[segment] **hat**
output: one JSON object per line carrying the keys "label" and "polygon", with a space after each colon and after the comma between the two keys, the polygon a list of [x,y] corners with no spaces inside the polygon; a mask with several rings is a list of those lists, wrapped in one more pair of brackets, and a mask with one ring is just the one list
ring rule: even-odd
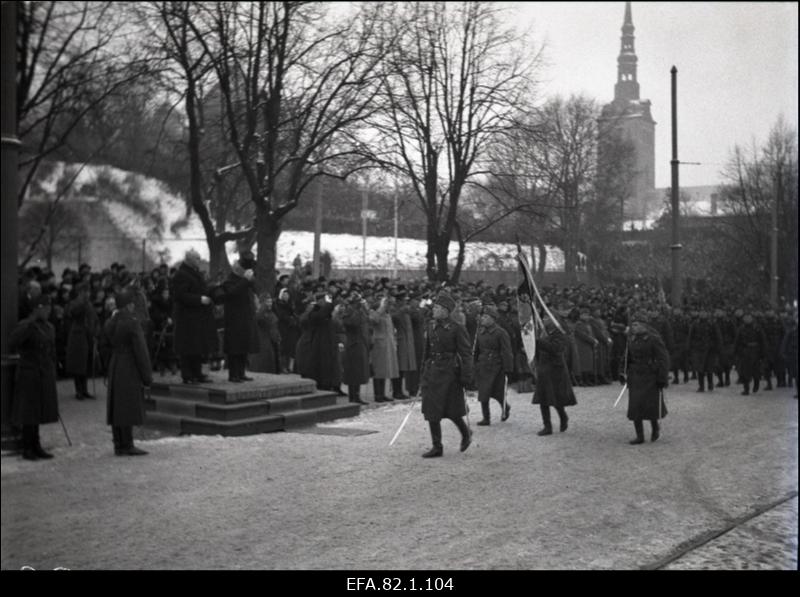
{"label": "hat", "polygon": [[134,298],[134,292],[129,289],[124,289],[116,294],[115,298],[117,307],[121,309],[125,307],[129,304],[133,302]]}
{"label": "hat", "polygon": [[636,322],[645,323],[649,322],[649,317],[646,311],[640,309],[632,314],[630,318],[630,323]]}
{"label": "hat", "polygon": [[439,305],[447,309],[452,313],[457,305],[454,300],[447,292],[440,292],[434,301],[434,304]]}
{"label": "hat", "polygon": [[492,305],[484,305],[481,311],[481,315],[488,315],[492,317],[495,321],[499,318],[499,314],[496,307]]}

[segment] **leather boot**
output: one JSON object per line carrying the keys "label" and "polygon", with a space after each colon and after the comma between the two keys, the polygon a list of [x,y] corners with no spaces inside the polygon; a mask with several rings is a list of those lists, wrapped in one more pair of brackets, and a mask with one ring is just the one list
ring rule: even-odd
{"label": "leather boot", "polygon": [[725,381],[724,385],[727,387],[730,386],[730,369],[729,369],[725,371]]}
{"label": "leather boot", "polygon": [[755,378],[753,384],[753,390],[752,388],[753,393],[756,393],[758,391],[759,387],[759,382],[760,382],[759,378]]}
{"label": "leather boot", "polygon": [[40,459],[39,458],[36,452],[36,425],[22,425],[22,449],[23,447],[22,455],[23,459],[34,461]]}
{"label": "leather boot", "polygon": [[373,379],[373,386],[374,390],[375,402],[391,402],[392,399],[385,397],[385,379],[379,379],[375,378],[377,379]]}
{"label": "leather boot", "polygon": [[537,435],[542,436],[552,435],[552,427],[549,406],[540,404],[540,410],[543,420],[544,428],[537,433]]}
{"label": "leather boot", "polygon": [[713,378],[713,373],[708,371],[707,375],[708,389],[709,391],[713,391],[714,387]]}
{"label": "leather boot", "polygon": [[654,419],[651,422],[651,442],[654,442],[658,440],[660,436],[660,426],[658,420]]}
{"label": "leather boot", "polygon": [[460,432],[462,437],[460,445],[460,451],[465,452],[471,443],[472,437],[472,432],[462,418],[453,419],[453,420]]}
{"label": "leather boot", "polygon": [[37,425],[35,426],[34,445],[34,451],[36,455],[39,459],[50,459],[54,457],[53,455],[45,451],[42,447],[40,442],[39,431],[39,426]]}
{"label": "leather boot", "polygon": [[560,432],[566,431],[568,427],[568,417],[565,410],[564,406],[557,406],[556,410],[559,416],[560,422]]}
{"label": "leather boot", "polygon": [[765,380],[766,382],[766,387],[763,389],[766,391],[771,391],[773,388],[771,378],[771,376],[767,376]]}
{"label": "leather boot", "polygon": [[679,376],[678,371],[677,369],[673,371],[673,377],[672,384],[679,384]]}
{"label": "leather boot", "polygon": [[403,394],[402,387],[402,377],[400,377],[391,379],[392,389],[392,398],[396,400],[410,399],[410,396]]}
{"label": "leather boot", "polygon": [[443,453],[441,423],[440,421],[429,421],[429,426],[433,444],[432,448],[423,454],[422,457],[425,458],[441,457]]}
{"label": "leather boot", "polygon": [[630,440],[628,444],[634,445],[643,444],[645,440],[644,439],[643,421],[640,419],[636,419],[638,420],[634,420],[634,425],[636,434],[636,438],[634,440]]}
{"label": "leather boot", "polygon": [[704,382],[704,376],[705,375],[702,374],[698,375],[699,386],[697,390],[695,391],[699,392],[703,392],[705,391]]}
{"label": "leather boot", "polygon": [[360,398],[360,386],[356,385],[348,385],[348,396],[349,402],[354,403],[361,404],[363,405],[368,403]]}
{"label": "leather boot", "polygon": [[744,389],[741,393],[741,395],[748,395],[750,394],[749,381],[745,382],[743,382]]}
{"label": "leather boot", "polygon": [[511,409],[509,404],[506,401],[504,411],[501,417],[501,421],[505,421],[509,418]]}
{"label": "leather boot", "polygon": [[482,416],[483,416],[482,420],[477,423],[478,426],[490,426],[490,406],[488,402],[483,403],[482,401],[481,406]]}

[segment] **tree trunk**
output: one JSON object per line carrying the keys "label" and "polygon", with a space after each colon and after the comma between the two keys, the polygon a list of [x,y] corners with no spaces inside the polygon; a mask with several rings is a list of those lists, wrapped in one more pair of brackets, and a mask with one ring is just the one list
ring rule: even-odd
{"label": "tree trunk", "polygon": [[259,292],[268,292],[271,296],[277,283],[276,268],[277,244],[281,231],[280,221],[272,217],[265,208],[257,210],[256,219],[256,243],[257,247],[256,286]]}
{"label": "tree trunk", "polygon": [[209,248],[209,253],[210,275],[213,278],[219,276],[226,276],[230,270],[230,263],[228,259],[225,247],[225,242],[220,240],[215,234],[213,237],[207,239],[207,243]]}
{"label": "tree trunk", "polygon": [[[547,251],[546,245],[543,243],[539,243],[537,246],[539,250],[539,262],[537,265],[537,273],[540,280],[543,280],[544,272],[546,271]],[[531,249],[533,253],[533,246]]]}

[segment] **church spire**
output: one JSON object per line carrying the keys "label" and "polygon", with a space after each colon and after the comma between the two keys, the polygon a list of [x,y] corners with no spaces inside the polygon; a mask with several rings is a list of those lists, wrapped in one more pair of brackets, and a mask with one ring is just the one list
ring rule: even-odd
{"label": "church spire", "polygon": [[637,81],[637,58],[634,48],[634,27],[631,12],[631,3],[626,1],[625,6],[624,22],[622,27],[621,48],[618,58],[618,76],[614,96],[615,102],[625,102],[639,99],[639,85]]}

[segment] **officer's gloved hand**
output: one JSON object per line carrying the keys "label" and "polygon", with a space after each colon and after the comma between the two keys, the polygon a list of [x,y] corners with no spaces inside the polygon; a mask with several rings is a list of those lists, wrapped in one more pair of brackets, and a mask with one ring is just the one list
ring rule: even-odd
{"label": "officer's gloved hand", "polygon": [[625,384],[627,380],[625,375],[623,374],[619,374],[618,379],[620,383],[624,385]]}

